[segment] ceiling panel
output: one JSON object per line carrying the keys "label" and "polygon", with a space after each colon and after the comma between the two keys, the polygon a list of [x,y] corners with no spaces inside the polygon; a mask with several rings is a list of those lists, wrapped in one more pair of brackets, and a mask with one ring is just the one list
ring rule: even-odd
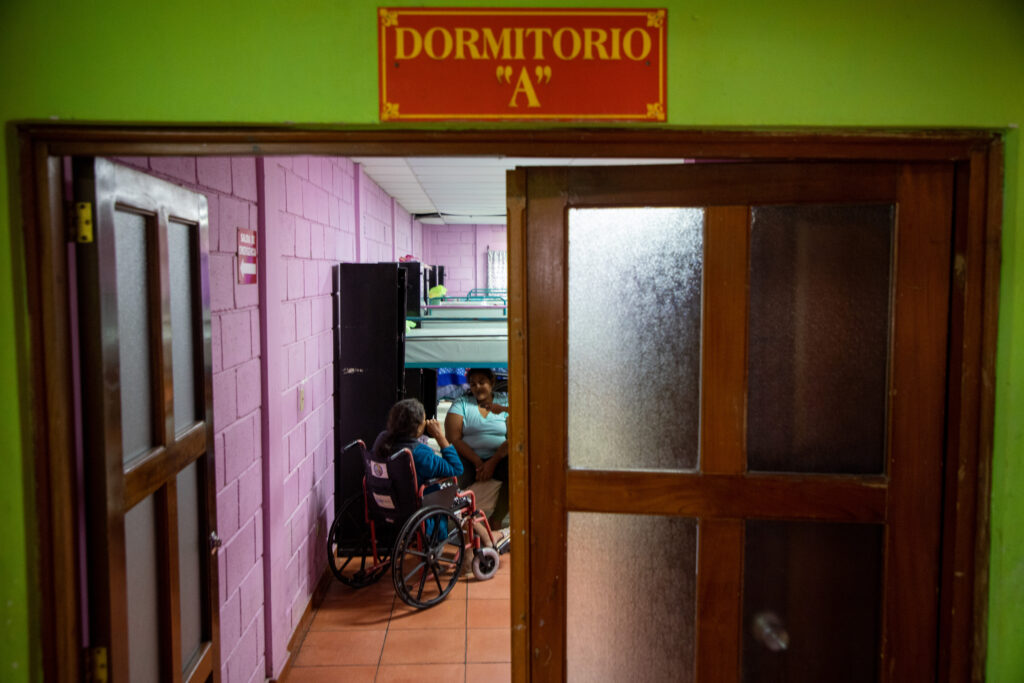
{"label": "ceiling panel", "polygon": [[519,166],[535,166],[638,165],[674,163],[686,163],[686,160],[649,159],[594,159],[507,157],[356,157],[352,160],[361,165],[365,173],[408,212],[423,222],[431,224],[502,224],[506,223],[505,172]]}

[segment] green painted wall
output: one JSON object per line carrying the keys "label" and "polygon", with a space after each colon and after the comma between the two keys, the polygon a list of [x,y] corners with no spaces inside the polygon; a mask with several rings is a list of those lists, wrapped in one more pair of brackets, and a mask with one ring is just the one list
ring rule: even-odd
{"label": "green painted wall", "polygon": [[[738,0],[664,0],[660,2],[547,0],[543,2],[409,2],[230,0],[171,0],[161,3],[114,0],[95,2],[0,0],[0,121],[47,120],[338,125],[376,123],[375,9],[377,5],[500,6],[653,6],[669,8],[669,125],[696,127],[838,126],[895,128],[982,127],[1006,131],[1006,182],[993,471],[989,681],[1024,681],[1024,493],[1024,296],[1024,165],[1017,126],[1024,118],[1024,4],[1017,0],[958,1],[864,0],[745,2]],[[30,616],[32,546],[28,534],[25,429],[27,352],[17,352],[25,338],[20,245],[12,243],[12,167],[16,153],[8,127],[0,150],[0,320],[0,512],[0,679],[18,681],[38,678],[37,643]]]}

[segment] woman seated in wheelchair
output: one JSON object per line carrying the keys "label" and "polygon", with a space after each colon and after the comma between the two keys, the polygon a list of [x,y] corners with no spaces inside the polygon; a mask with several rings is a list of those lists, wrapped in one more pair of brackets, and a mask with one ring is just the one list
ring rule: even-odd
{"label": "woman seated in wheelchair", "polygon": [[[403,449],[409,449],[413,457],[417,480],[421,485],[438,478],[458,477],[463,474],[463,464],[455,448],[445,437],[444,430],[436,419],[426,420],[424,407],[418,399],[404,399],[394,404],[389,411],[385,430],[378,435],[371,450],[379,457],[383,458]],[[474,523],[474,530],[485,547],[493,547],[495,543],[490,529],[478,521]],[[435,439],[441,449],[439,457],[430,447],[418,439],[424,434]],[[466,555],[467,565],[471,557]],[[507,544],[502,546],[502,550],[506,550]]]}
{"label": "woman seated in wheelchair", "polygon": [[[463,472],[463,466],[454,447],[445,438],[444,431],[438,421],[426,419],[424,406],[416,399],[406,399],[395,403],[389,411],[385,430],[378,435],[371,450],[382,457],[407,448],[412,452],[417,479],[421,484],[437,478],[448,477],[459,477]],[[436,440],[441,449],[440,458],[429,446],[418,440],[425,433]]]}
{"label": "woman seated in wheelchair", "polygon": [[[375,583],[390,569],[397,594],[409,605],[423,609],[444,600],[466,569],[479,579],[492,578],[500,563],[499,554],[507,549],[508,539],[502,539],[496,546],[485,515],[475,507],[475,494],[458,490],[455,479],[464,469],[453,446],[448,442],[438,421],[425,419],[425,411],[419,400],[409,399],[397,402],[389,411],[386,428],[377,438],[371,451],[358,439],[346,448],[359,447],[364,467],[363,492],[346,500],[340,507],[327,538],[328,564],[338,580],[356,589]],[[418,439],[426,432],[442,446],[440,456]]]}

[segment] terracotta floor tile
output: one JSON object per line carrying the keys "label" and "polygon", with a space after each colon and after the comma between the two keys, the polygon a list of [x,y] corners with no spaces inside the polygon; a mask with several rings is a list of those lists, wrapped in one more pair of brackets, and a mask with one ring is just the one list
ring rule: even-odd
{"label": "terracotta floor tile", "polygon": [[511,628],[499,628],[497,629],[467,629],[466,636],[467,663],[474,662],[487,662],[494,663],[511,661]]}
{"label": "terracotta floor tile", "polygon": [[465,599],[456,599],[449,596],[446,600],[430,608],[421,610],[411,607],[400,600],[395,600],[395,605],[391,614],[390,629],[418,629],[439,628],[443,629],[466,628],[466,611],[467,607]]}
{"label": "terracotta floor tile", "polygon": [[401,630],[390,630],[384,643],[381,664],[422,664],[461,663],[465,662],[466,633],[465,629],[438,629]]}
{"label": "terracotta floor tile", "polygon": [[342,680],[348,683],[373,683],[377,672],[377,666],[316,666],[314,667],[293,667],[286,678],[282,679],[281,683],[337,683]]}
{"label": "terracotta floor tile", "polygon": [[315,631],[311,630],[303,641],[295,664],[296,668],[306,666],[375,665],[379,662],[386,631],[382,630],[370,631]]}
{"label": "terracotta floor tile", "polygon": [[510,581],[510,577],[506,576],[496,576],[488,581],[473,581],[468,583],[468,597],[471,599],[492,599],[509,598],[511,592]]}
{"label": "terracotta floor tile", "polygon": [[355,599],[372,600],[383,598],[394,597],[395,594],[390,572],[375,583],[359,589],[353,588],[333,579],[330,584],[324,599],[326,601],[347,601]]}
{"label": "terracotta floor tile", "polygon": [[349,602],[338,600],[323,603],[317,611],[310,628],[314,631],[333,630],[386,630],[391,616],[394,600],[378,597],[374,600],[358,600]]}
{"label": "terracotta floor tile", "polygon": [[510,628],[511,620],[510,599],[472,599],[468,600],[467,628],[473,629],[482,628]]}
{"label": "terracotta floor tile", "polygon": [[455,599],[466,600],[468,592],[467,589],[470,582],[475,581],[470,574],[468,581],[464,578],[459,580],[446,599]]}
{"label": "terracotta floor tile", "polygon": [[466,667],[462,664],[409,664],[405,665],[382,665],[379,669],[376,679],[376,683],[409,683],[454,682],[464,680]]}
{"label": "terracotta floor tile", "polygon": [[511,663],[468,663],[466,667],[465,683],[505,683],[511,681]]}

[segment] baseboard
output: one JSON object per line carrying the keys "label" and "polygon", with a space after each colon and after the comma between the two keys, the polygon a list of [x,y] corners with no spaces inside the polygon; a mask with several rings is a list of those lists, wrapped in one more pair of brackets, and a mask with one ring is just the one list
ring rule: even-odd
{"label": "baseboard", "polygon": [[330,582],[333,576],[329,568],[325,566],[323,573],[320,578],[297,626],[288,642],[288,656],[283,668],[276,678],[269,679],[269,683],[276,683],[287,680],[298,652],[310,628],[316,611],[322,603],[330,586]]}

